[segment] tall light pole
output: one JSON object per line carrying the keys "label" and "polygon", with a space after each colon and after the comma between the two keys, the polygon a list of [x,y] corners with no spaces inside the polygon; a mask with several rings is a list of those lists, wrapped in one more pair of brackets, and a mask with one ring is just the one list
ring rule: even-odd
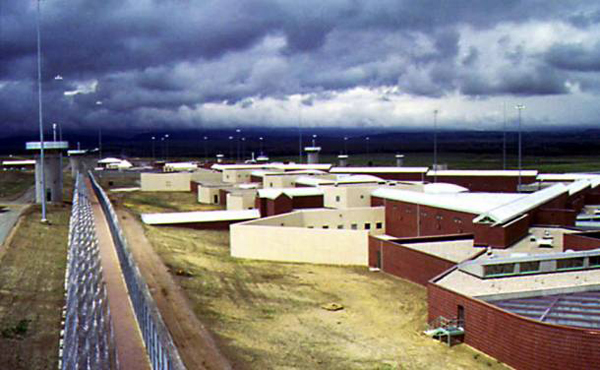
{"label": "tall light pole", "polygon": [[42,90],[41,67],[41,34],[40,19],[41,17],[40,0],[38,0],[37,3],[36,24],[37,44],[37,60],[38,94],[38,113],[39,123],[40,145],[40,157],[41,161],[40,166],[42,194],[42,213],[41,222],[47,222],[46,213],[46,187],[44,163],[45,161],[44,145],[43,122],[42,99]]}
{"label": "tall light pole", "polygon": [[169,155],[169,149],[168,142],[169,134],[165,134],[164,139],[165,137],[165,149],[166,147],[165,154],[165,161],[168,161]]}
{"label": "tall light pole", "polygon": [[151,137],[152,145],[152,162],[156,161],[155,160],[155,143],[156,137],[154,136]]}
{"label": "tall light pole", "polygon": [[[99,159],[103,158],[102,157],[102,127],[103,126],[99,125]],[[102,101],[96,101],[95,104],[99,107],[103,105]]]}
{"label": "tall light pole", "polygon": [[316,140],[317,136],[318,135],[314,134],[312,136],[312,146],[315,147],[316,147]]}
{"label": "tall light pole", "polygon": [[366,145],[366,153],[368,157],[369,155],[369,145],[370,137],[366,137],[365,139]]}
{"label": "tall light pole", "polygon": [[260,155],[262,156],[264,155],[263,150],[263,137],[259,137],[260,149]]}
{"label": "tall light pole", "polygon": [[503,106],[503,170],[506,170],[506,104],[504,101]]}
{"label": "tall light pole", "polygon": [[204,158],[206,162],[208,158],[207,151],[207,142],[208,138],[209,137],[205,136],[203,138],[204,154]]}
{"label": "tall light pole", "polygon": [[348,137],[344,137],[344,153],[342,153],[347,155],[348,154],[347,149],[347,145]]}
{"label": "tall light pole", "polygon": [[437,181],[437,173],[438,169],[437,156],[437,116],[439,111],[436,108],[433,112],[434,124],[434,169],[434,183],[438,182]]}
{"label": "tall light pole", "polygon": [[230,158],[233,159],[233,136],[229,136],[228,138],[229,142],[229,147],[230,151],[229,149]]}
{"label": "tall light pole", "polygon": [[517,192],[520,192],[521,184],[522,159],[522,140],[521,117],[521,113],[525,106],[521,104],[517,104],[515,107],[518,111],[518,171],[519,169],[518,178],[518,185]]}
{"label": "tall light pole", "polygon": [[235,130],[236,134],[237,148],[236,161],[239,162],[240,160],[240,141],[241,129],[237,129]]}

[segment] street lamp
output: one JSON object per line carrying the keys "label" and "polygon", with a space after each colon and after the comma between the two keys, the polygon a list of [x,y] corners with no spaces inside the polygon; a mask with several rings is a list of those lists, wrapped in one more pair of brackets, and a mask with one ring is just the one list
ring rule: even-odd
{"label": "street lamp", "polygon": [[209,137],[205,136],[203,138],[204,154],[204,158],[206,162],[208,158],[207,151],[207,142],[208,138]]}
{"label": "street lamp", "polygon": [[229,136],[228,138],[229,142],[229,150],[230,148],[229,152],[230,156],[229,157],[233,159],[233,144],[231,143],[233,143],[232,139],[233,141],[233,136]]}
{"label": "street lamp", "polygon": [[240,160],[240,141],[241,129],[237,129],[235,130],[236,134],[237,146],[237,150],[236,161],[239,162]]}
{"label": "street lamp", "polygon": [[518,104],[514,107],[517,109],[518,113],[518,168],[519,172],[518,177],[518,185],[517,192],[520,192],[521,184],[522,159],[522,137],[521,120],[521,116],[522,110],[526,107],[522,104]]}
{"label": "street lamp", "polygon": [[40,165],[42,196],[42,213],[41,222],[47,222],[46,213],[46,187],[44,163],[45,162],[44,155],[44,146],[43,123],[42,98],[41,60],[41,40],[40,17],[41,17],[40,0],[38,0],[37,3],[36,24],[37,46],[37,60],[38,94],[38,113],[39,123],[40,145],[40,157],[41,161]]}
{"label": "street lamp", "polygon": [[169,150],[168,143],[169,134],[165,134],[164,139],[165,137],[165,146],[166,148],[165,161],[169,161],[168,160],[169,155],[168,148]]}
{"label": "street lamp", "polygon": [[370,137],[366,137],[365,139],[366,145],[366,153],[368,157],[369,154],[369,145]]}
{"label": "street lamp", "polygon": [[152,143],[152,160],[154,163],[155,159],[155,143],[156,137],[154,136],[151,137]]}
{"label": "street lamp", "polygon": [[347,155],[348,154],[347,149],[347,145],[348,137],[344,137],[344,153],[342,153]]}
{"label": "street lamp", "polygon": [[436,108],[433,112],[434,118],[434,169],[434,183],[438,182],[437,181],[437,173],[438,169],[437,158],[437,116],[439,111]]}
{"label": "street lamp", "polygon": [[260,154],[261,156],[264,155],[263,150],[263,137],[259,137],[260,147]]}
{"label": "street lamp", "polygon": [[317,136],[318,135],[314,134],[312,136],[312,146],[315,147],[316,147],[316,140]]}

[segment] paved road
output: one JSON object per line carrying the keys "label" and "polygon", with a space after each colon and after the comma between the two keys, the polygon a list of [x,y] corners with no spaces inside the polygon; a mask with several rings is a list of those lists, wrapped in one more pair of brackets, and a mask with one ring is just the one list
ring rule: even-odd
{"label": "paved road", "polygon": [[[24,210],[33,202],[34,194],[34,188],[32,187],[17,199],[12,201],[4,201],[0,200],[0,246],[2,246]],[[4,209],[7,211],[2,211]]]}

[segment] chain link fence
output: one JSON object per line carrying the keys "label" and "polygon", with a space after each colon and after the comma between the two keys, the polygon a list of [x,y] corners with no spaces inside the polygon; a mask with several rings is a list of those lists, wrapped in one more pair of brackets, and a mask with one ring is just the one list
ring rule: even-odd
{"label": "chain link fence", "polygon": [[89,178],[106,216],[117,252],[122,271],[129,293],[130,297],[152,366],[154,370],[181,370],[185,368],[178,351],[154,301],[147,285],[139,270],[133,257],[113,207],[106,194],[96,181],[93,174],[89,172]]}
{"label": "chain link fence", "polygon": [[63,311],[64,325],[61,341],[61,350],[59,368],[65,370],[80,369],[97,370],[107,370],[118,369],[118,361],[110,312],[100,259],[98,243],[89,195],[84,183],[82,175],[78,175],[75,183],[69,229],[67,264],[65,279],[66,305]]}

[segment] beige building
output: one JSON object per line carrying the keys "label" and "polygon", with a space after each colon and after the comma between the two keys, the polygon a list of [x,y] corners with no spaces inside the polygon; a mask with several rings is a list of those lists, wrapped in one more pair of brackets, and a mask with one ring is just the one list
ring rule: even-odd
{"label": "beige building", "polygon": [[324,207],[329,208],[334,208],[338,209],[342,208],[369,207],[371,204],[371,192],[381,187],[382,186],[376,185],[365,186],[359,185],[349,185],[347,186],[323,186],[322,188],[324,192]]}
{"label": "beige building", "polygon": [[222,174],[222,181],[226,183],[249,183],[250,181],[251,174],[253,170],[249,169],[223,169]]}
{"label": "beige building", "polygon": [[385,216],[383,207],[367,207],[339,210],[315,209],[299,211],[231,225],[230,234],[231,255],[234,257],[278,261],[344,265],[359,265],[366,266],[368,262],[368,234],[378,235],[383,233],[384,229]]}
{"label": "beige building", "polygon": [[206,204],[220,204],[221,202],[220,196],[221,198],[220,190],[226,188],[225,186],[218,184],[203,183],[199,183],[198,188],[197,199],[199,203]]}
{"label": "beige building", "polygon": [[141,173],[141,191],[190,191],[191,173]]}
{"label": "beige building", "polygon": [[226,204],[227,210],[235,211],[238,210],[247,210],[255,208],[255,202],[257,194],[257,189],[249,189],[247,190],[237,190],[227,193],[227,199]]}

